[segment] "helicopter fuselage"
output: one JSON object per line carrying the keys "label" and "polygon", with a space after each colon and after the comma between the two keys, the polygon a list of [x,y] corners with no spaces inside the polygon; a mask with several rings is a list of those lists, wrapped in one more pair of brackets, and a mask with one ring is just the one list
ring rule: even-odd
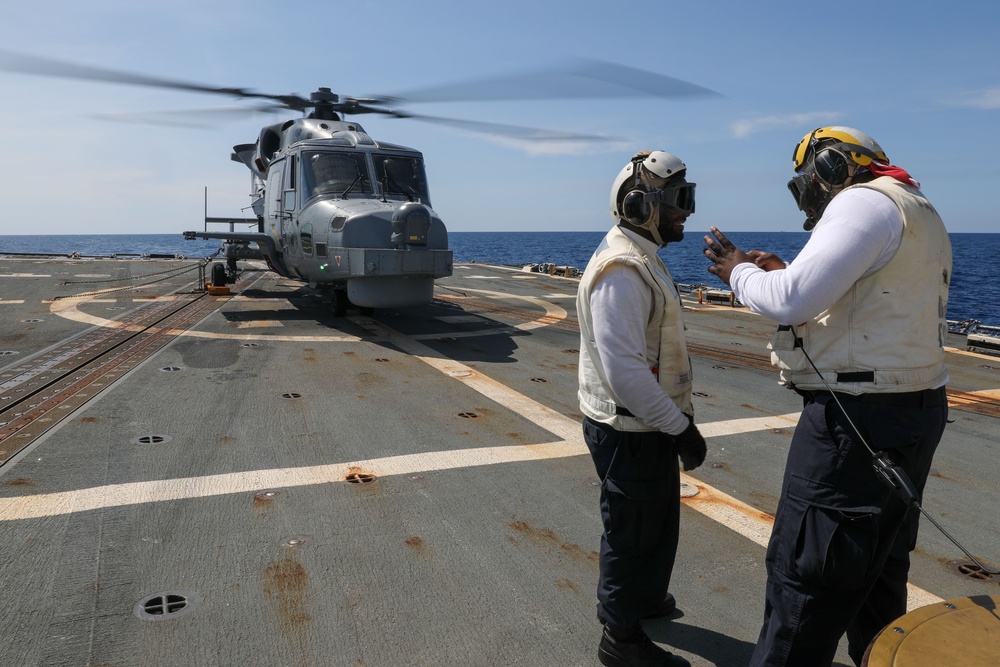
{"label": "helicopter fuselage", "polygon": [[452,274],[452,260],[445,225],[431,207],[421,152],[408,148],[373,140],[356,122],[305,118],[263,128],[256,144],[236,145],[233,159],[246,165],[251,171],[252,208],[258,220],[258,232],[184,232],[187,238],[216,238],[224,240],[230,265],[252,253],[251,244],[256,244],[260,256],[276,273],[320,287],[333,287],[357,306],[367,308],[399,307],[425,304],[432,300],[434,279]]}

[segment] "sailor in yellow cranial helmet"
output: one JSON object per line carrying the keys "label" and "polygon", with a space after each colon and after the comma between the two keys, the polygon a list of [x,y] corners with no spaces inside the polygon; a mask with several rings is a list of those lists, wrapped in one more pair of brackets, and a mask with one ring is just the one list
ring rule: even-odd
{"label": "sailor in yellow cranial helmet", "polygon": [[[817,129],[809,133],[797,144],[793,153],[793,165],[796,175],[789,181],[788,186],[799,207],[808,216],[804,226],[807,231],[812,229],[833,197],[848,186],[872,180],[890,167],[888,158],[877,142],[864,132],[849,127],[833,126]],[[919,187],[914,181],[910,183]]]}
{"label": "sailor in yellow cranial helmet", "polygon": [[[728,284],[743,304],[780,324],[769,346],[782,383],[802,395],[804,407],[790,444],[782,492],[766,557],[767,581],[764,621],[750,665],[829,667],[845,632],[851,658],[860,665],[866,649],[881,629],[906,612],[909,553],[915,546],[919,515],[911,502],[921,494],[948,416],[943,341],[952,258],[950,242],[942,219],[907,171],[890,164],[885,152],[870,136],[852,127],[832,126],[812,130],[794,147],[794,175],[788,186],[812,233],[799,255],[789,265],[767,252],[740,250],[716,227],[705,239],[710,272]],[[903,472],[913,485],[883,483],[891,477],[877,474],[875,464]]]}

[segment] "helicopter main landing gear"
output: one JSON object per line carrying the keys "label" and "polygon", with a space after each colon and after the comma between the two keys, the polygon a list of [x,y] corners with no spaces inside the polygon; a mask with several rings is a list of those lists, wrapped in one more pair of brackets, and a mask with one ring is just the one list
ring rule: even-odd
{"label": "helicopter main landing gear", "polygon": [[332,303],[334,316],[339,317],[345,316],[349,307],[356,307],[360,315],[371,316],[375,310],[370,307],[357,307],[351,302],[345,289],[335,288],[332,293]]}

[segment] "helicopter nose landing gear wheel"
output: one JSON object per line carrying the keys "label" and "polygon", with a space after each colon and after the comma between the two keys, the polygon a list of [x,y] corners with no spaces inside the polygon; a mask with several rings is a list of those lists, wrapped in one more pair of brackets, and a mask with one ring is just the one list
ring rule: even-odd
{"label": "helicopter nose landing gear wheel", "polygon": [[227,274],[225,265],[219,262],[217,262],[212,264],[211,277],[211,284],[217,287],[226,285],[227,281]]}

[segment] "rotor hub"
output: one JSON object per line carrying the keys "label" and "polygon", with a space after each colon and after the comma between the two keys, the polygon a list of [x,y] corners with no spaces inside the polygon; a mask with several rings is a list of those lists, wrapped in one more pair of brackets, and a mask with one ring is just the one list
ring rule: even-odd
{"label": "rotor hub", "polygon": [[332,92],[330,88],[322,87],[310,94],[310,100],[314,102],[339,103],[339,95]]}

